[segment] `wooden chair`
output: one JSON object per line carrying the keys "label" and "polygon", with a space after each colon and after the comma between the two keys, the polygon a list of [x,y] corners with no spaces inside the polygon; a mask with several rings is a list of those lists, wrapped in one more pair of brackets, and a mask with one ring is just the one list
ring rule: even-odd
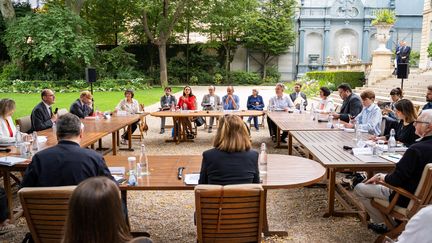
{"label": "wooden chair", "polygon": [[69,199],[76,186],[64,186],[60,187],[35,187],[23,188],[19,190],[18,194],[30,232],[35,243],[54,242],[61,242],[64,234],[64,228],[69,207]]}
{"label": "wooden chair", "polygon": [[28,133],[31,129],[32,128],[31,121],[31,117],[30,115],[28,116],[21,117],[15,120],[16,124],[20,126],[20,131],[26,133]]}
{"label": "wooden chair", "polygon": [[[377,199],[375,197],[370,203],[380,211],[385,220],[385,223],[390,231],[389,232],[378,237],[375,242],[383,242],[386,236],[395,239],[404,229],[409,219],[422,208],[432,203],[432,163],[428,163],[425,167],[420,181],[414,195],[401,188],[392,186],[384,182],[379,184],[382,184],[397,193],[391,202],[387,200]],[[400,196],[404,196],[410,199],[409,205],[405,208],[395,205]],[[402,222],[398,226],[394,227],[392,223],[394,218]]]}
{"label": "wooden chair", "polygon": [[257,184],[243,184],[241,185],[230,185],[226,186],[214,185],[199,185],[195,187],[195,198],[198,242],[202,243],[207,242],[261,242],[262,233],[262,229],[264,221],[264,208],[265,206],[264,191],[261,185]]}

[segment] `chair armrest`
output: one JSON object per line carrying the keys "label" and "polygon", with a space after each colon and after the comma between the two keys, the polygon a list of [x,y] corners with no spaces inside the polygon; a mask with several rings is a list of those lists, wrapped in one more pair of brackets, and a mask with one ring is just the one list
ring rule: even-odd
{"label": "chair armrest", "polygon": [[402,188],[393,186],[385,182],[379,181],[377,183],[382,185],[396,192],[396,193],[406,197],[410,199],[415,201],[419,201],[419,200],[416,196]]}

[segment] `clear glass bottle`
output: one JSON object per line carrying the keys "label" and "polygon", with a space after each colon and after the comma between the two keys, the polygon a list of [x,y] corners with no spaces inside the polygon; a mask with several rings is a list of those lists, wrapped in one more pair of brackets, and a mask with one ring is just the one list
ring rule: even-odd
{"label": "clear glass bottle", "polygon": [[357,147],[361,148],[364,147],[364,144],[362,136],[361,131],[358,126],[358,124],[355,124],[355,139],[357,146]]}
{"label": "clear glass bottle", "polygon": [[20,126],[18,125],[16,125],[15,143],[15,147],[17,147],[18,148],[23,141],[22,135],[20,130]]}
{"label": "clear glass bottle", "polygon": [[137,182],[136,175],[136,158],[134,157],[128,157],[129,173],[129,177],[128,184],[131,186],[135,186]]}
{"label": "clear glass bottle", "polygon": [[267,157],[266,144],[264,143],[261,144],[260,152],[258,160],[259,164],[260,175],[262,175],[262,176],[267,174]]}
{"label": "clear glass bottle", "polygon": [[56,124],[54,121],[52,128],[53,134],[56,135]]}
{"label": "clear glass bottle", "polygon": [[[138,164],[137,165],[137,173],[138,177],[146,176],[150,174],[149,172],[148,163],[148,159],[146,151],[146,148],[144,143],[142,143],[141,146],[141,150]],[[138,171],[138,165],[140,168],[139,174]]]}
{"label": "clear glass bottle", "polygon": [[327,127],[329,128],[333,128],[333,117],[334,119],[333,114],[331,111],[331,114],[330,112],[328,116],[328,120]]}
{"label": "clear glass bottle", "polygon": [[395,131],[396,130],[392,129],[391,128],[390,135],[388,142],[388,152],[390,153],[394,153],[395,151],[396,146]]}
{"label": "clear glass bottle", "polygon": [[32,148],[33,152],[37,152],[39,149],[39,145],[37,132],[35,130],[32,134]]}

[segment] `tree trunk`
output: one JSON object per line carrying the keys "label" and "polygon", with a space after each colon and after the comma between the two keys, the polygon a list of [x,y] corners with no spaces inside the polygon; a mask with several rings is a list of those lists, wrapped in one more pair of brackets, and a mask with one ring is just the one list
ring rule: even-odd
{"label": "tree trunk", "polygon": [[0,0],[0,7],[1,13],[3,17],[6,21],[4,22],[7,22],[15,19],[15,13],[11,0]]}
{"label": "tree trunk", "polygon": [[225,76],[226,83],[227,81],[229,84],[229,73],[230,69],[229,65],[230,67],[229,57],[230,53],[229,46],[225,46],[225,73],[226,71]]}
{"label": "tree trunk", "polygon": [[160,78],[161,86],[164,88],[168,86],[167,64],[166,51],[166,42],[163,42],[158,45],[159,53],[160,71]]}
{"label": "tree trunk", "polygon": [[265,53],[263,53],[263,72],[262,79],[265,79],[267,74],[267,57]]}

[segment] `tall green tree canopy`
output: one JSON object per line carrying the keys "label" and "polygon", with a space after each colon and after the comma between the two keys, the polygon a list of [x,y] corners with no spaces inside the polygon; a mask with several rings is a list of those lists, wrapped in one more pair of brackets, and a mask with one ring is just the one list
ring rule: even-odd
{"label": "tall green tree canopy", "polygon": [[248,24],[244,38],[246,47],[252,50],[262,53],[262,60],[263,78],[266,78],[266,67],[273,57],[280,55],[287,52],[289,47],[293,45],[296,37],[294,29],[294,21],[296,2],[295,0],[270,0],[266,1],[262,1],[260,9],[257,16],[251,20]]}
{"label": "tall green tree canopy", "polygon": [[[91,32],[86,22],[77,15],[66,9],[54,6],[49,8],[46,12],[31,14],[17,20],[9,26],[4,37],[4,40],[12,60],[24,71],[31,67],[36,67],[43,72],[54,73],[61,69],[60,73],[67,73],[65,69],[75,68],[82,73],[82,66],[89,65],[94,57],[95,47]],[[69,70],[70,73],[76,70]]]}

